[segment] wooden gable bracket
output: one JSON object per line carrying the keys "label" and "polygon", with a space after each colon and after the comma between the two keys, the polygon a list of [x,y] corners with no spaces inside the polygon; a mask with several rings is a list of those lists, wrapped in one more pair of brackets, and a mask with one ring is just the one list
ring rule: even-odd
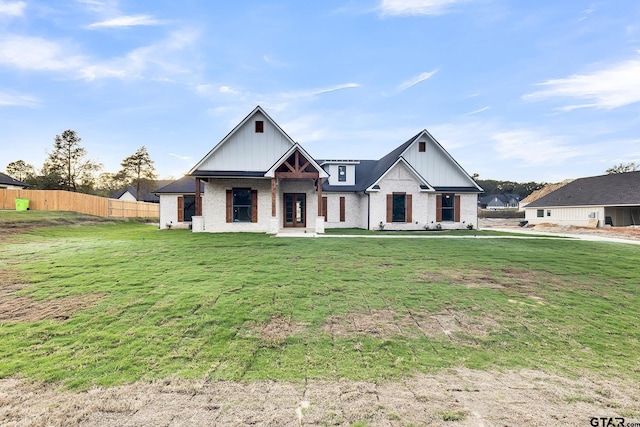
{"label": "wooden gable bracket", "polygon": [[312,164],[303,155],[302,158],[304,162],[301,166],[301,154],[297,149],[288,159],[284,161],[280,167],[276,170],[275,175],[276,178],[302,179],[306,178],[315,180],[319,178],[319,173],[315,170],[306,170]]}

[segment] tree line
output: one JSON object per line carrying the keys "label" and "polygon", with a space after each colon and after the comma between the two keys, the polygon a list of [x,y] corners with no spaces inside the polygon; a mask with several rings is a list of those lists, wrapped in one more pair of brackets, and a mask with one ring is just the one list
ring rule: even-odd
{"label": "tree line", "polygon": [[60,135],[55,135],[53,150],[49,152],[42,166],[38,169],[32,165],[22,160],[10,162],[5,169],[8,175],[29,185],[31,189],[56,190],[64,190],[108,197],[117,191],[130,185],[135,187],[137,197],[145,190],[151,190],[157,176],[153,162],[145,146],[140,147],[136,152],[122,160],[120,170],[115,173],[103,171],[103,165],[89,158],[86,149],[81,146],[81,139],[74,130],[66,130]]}
{"label": "tree line", "polygon": [[[474,173],[473,177],[476,182],[483,188],[484,192],[479,195],[482,197],[494,194],[516,194],[524,198],[531,194],[534,191],[542,188],[548,183],[544,182],[532,182],[520,183],[511,181],[489,180],[491,179],[484,180],[478,179],[478,175]],[[605,170],[606,174],[614,174],[638,171],[640,166],[634,162],[627,163],[619,163]]]}
{"label": "tree line", "polygon": [[529,182],[521,183],[510,181],[492,180],[488,179],[486,180],[476,179],[476,182],[483,188],[484,192],[479,195],[482,197],[494,194],[516,194],[523,198],[528,196],[534,191],[540,189],[548,183]]}

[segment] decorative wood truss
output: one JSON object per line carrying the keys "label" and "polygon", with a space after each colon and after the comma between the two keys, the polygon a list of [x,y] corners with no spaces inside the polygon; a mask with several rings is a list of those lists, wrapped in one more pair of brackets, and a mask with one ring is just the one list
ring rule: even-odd
{"label": "decorative wood truss", "polygon": [[277,178],[300,179],[308,178],[311,179],[318,179],[319,173],[304,156],[297,150],[276,169],[275,176]]}
{"label": "decorative wood truss", "polygon": [[275,171],[275,175],[271,182],[272,198],[272,216],[276,217],[276,179],[313,179],[316,185],[318,196],[318,216],[322,216],[322,179],[319,178],[319,172],[311,163],[297,148]]}

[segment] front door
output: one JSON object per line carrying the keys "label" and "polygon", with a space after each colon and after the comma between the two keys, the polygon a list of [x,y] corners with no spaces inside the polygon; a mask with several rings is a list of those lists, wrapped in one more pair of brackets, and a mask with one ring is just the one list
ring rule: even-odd
{"label": "front door", "polygon": [[284,193],[284,227],[306,227],[306,194],[302,193]]}

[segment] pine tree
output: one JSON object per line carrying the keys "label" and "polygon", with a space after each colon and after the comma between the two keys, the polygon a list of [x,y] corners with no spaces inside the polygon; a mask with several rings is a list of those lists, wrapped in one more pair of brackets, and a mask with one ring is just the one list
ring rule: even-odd
{"label": "pine tree", "polygon": [[136,188],[136,199],[139,200],[141,196],[141,190],[149,190],[152,183],[156,178],[154,163],[144,145],[132,155],[124,159],[121,163],[121,169],[117,174],[127,177],[130,181],[131,185]]}
{"label": "pine tree", "polygon": [[11,162],[6,166],[6,171],[8,175],[17,180],[24,182],[29,179],[35,177],[35,170],[34,166],[22,160]]}
{"label": "pine tree", "polygon": [[72,130],[66,130],[60,135],[56,135],[54,143],[54,148],[53,152],[49,153],[46,162],[48,172],[61,178],[61,188],[71,191],[78,191],[79,184],[93,181],[93,173],[101,169],[101,165],[86,158],[87,154],[86,149],[80,146],[81,138]]}

